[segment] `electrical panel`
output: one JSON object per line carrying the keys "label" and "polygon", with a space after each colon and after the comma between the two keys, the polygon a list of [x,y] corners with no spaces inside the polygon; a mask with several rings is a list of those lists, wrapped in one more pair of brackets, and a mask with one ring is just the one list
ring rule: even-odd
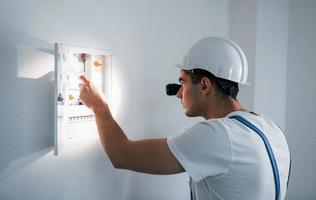
{"label": "electrical panel", "polygon": [[63,146],[71,143],[72,140],[81,139],[97,134],[95,119],[93,112],[83,104],[79,97],[80,93],[80,78],[79,80],[80,75],[84,75],[98,88],[103,91],[105,97],[109,102],[111,91],[111,81],[112,55],[106,50],[78,47],[57,43],[55,45],[55,88],[54,111],[54,155],[58,155]]}

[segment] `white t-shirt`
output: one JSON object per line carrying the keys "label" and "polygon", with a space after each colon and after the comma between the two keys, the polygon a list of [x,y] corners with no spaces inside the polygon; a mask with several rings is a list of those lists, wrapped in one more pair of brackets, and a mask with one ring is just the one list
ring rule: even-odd
{"label": "white t-shirt", "polygon": [[290,158],[288,146],[284,135],[279,127],[272,121],[262,116],[258,116],[247,112],[237,111],[229,114],[223,118],[206,120],[195,124],[181,133],[174,136],[168,137],[167,142],[171,151],[189,175],[190,177],[190,185],[193,195],[193,199],[198,200],[222,199],[229,200],[266,200],[275,200],[275,185],[272,167],[270,161],[267,151],[261,138],[257,133],[238,121],[229,117],[235,115],[241,116],[249,121],[264,133],[270,144],[276,160],[278,168],[280,180],[280,199],[284,199],[286,191]]}

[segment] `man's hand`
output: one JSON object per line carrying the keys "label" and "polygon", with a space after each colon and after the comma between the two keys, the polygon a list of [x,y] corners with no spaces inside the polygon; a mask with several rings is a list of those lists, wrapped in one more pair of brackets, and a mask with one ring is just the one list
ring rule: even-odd
{"label": "man's hand", "polygon": [[79,86],[80,86],[80,98],[84,103],[86,106],[95,111],[96,109],[102,106],[107,105],[105,98],[102,92],[90,81],[84,76],[82,75],[80,78],[82,82]]}

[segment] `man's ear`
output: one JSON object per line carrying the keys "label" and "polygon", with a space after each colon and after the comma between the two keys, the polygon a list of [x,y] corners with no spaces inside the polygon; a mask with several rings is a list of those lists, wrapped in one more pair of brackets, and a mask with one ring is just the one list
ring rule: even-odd
{"label": "man's ear", "polygon": [[203,77],[200,82],[201,88],[202,95],[203,94],[207,94],[211,92],[213,85],[213,84],[210,80],[209,78],[205,77]]}

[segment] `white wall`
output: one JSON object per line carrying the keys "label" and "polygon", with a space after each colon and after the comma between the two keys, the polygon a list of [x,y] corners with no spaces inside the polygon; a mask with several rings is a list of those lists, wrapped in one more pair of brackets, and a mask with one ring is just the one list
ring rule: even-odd
{"label": "white wall", "polygon": [[53,42],[60,42],[69,44],[110,49],[116,56],[114,73],[121,89],[119,93],[122,99],[117,118],[119,123],[131,139],[168,136],[181,130],[199,119],[186,119],[177,99],[165,95],[165,84],[177,81],[178,71],[170,66],[179,62],[189,47],[197,40],[205,36],[215,35],[228,36],[229,0],[203,0],[149,1],[145,0],[123,1],[112,0],[104,1],[74,1],[70,0],[58,1],[45,1],[33,0],[29,1],[5,0],[0,2],[0,89],[1,93],[0,104],[1,115],[0,154],[0,199],[108,199],[190,199],[186,174],[167,176],[155,176],[114,169],[104,153],[97,138],[92,138],[84,144],[66,146],[58,157],[53,157],[52,149],[53,141],[52,129],[53,115],[53,82],[52,78],[53,62]]}
{"label": "white wall", "polygon": [[288,47],[288,58],[287,60],[288,66],[287,70],[286,123],[285,129],[287,134],[292,157],[292,175],[288,193],[288,199],[315,199],[316,195],[316,171],[316,158],[315,154],[316,150],[316,136],[315,132],[316,128],[315,122],[316,110],[315,101],[316,103],[316,64],[316,38],[316,1],[306,0],[299,0],[301,1],[292,0],[290,4]]}
{"label": "white wall", "polygon": [[285,113],[286,91],[287,45],[288,23],[288,0],[282,0],[278,1],[270,0],[258,0],[257,11],[257,28],[256,51],[256,67],[255,78],[256,82],[255,89],[255,94],[254,107],[257,112],[268,116],[276,121],[284,131],[285,125]]}

